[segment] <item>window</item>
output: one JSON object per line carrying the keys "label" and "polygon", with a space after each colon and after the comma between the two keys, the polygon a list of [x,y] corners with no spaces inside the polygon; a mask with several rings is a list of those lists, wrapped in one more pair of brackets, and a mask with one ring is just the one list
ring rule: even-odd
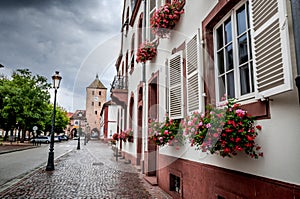
{"label": "window", "polygon": [[169,115],[170,119],[179,119],[184,117],[184,102],[183,95],[184,91],[183,86],[184,79],[183,72],[183,60],[182,56],[183,52],[179,51],[171,56],[169,59],[168,63],[169,65],[168,70],[168,78],[169,78],[167,87],[169,90],[168,94],[169,102]]}
{"label": "window", "polygon": [[101,91],[99,91],[99,95],[101,96]]}
{"label": "window", "polygon": [[98,102],[98,105],[101,106],[101,102]]}
{"label": "window", "polygon": [[92,106],[94,106],[94,102],[92,102]]}
{"label": "window", "polygon": [[96,116],[97,114],[97,109],[95,112]]}
{"label": "window", "polygon": [[94,91],[92,91],[92,95],[94,95]]}
{"label": "window", "polygon": [[215,53],[215,61],[217,97],[217,101],[222,101],[228,97],[239,99],[250,95],[254,93],[253,63],[251,49],[251,39],[249,17],[249,7],[248,3],[246,3],[236,9],[233,9],[229,16],[223,19],[219,25],[214,29]]}
{"label": "window", "polygon": [[199,57],[201,52],[199,47],[200,41],[199,32],[196,33],[191,39],[186,41],[186,48],[185,46],[186,52],[186,76],[187,106],[187,110],[189,115],[195,111],[203,111],[204,106],[203,93],[203,84],[201,80],[201,76],[199,76],[203,74],[202,66],[199,61],[200,59]]}
{"label": "window", "polygon": [[135,57],[134,53],[135,43],[135,34],[133,33],[131,40],[131,50],[130,54],[131,58],[130,63],[130,70],[131,68],[130,72],[132,72],[134,69]]}
{"label": "window", "polygon": [[174,191],[178,193],[181,193],[180,184],[180,177],[176,176],[177,175],[170,174],[170,191]]}
{"label": "window", "polygon": [[[149,24],[150,24],[150,20],[155,12],[157,8],[161,6],[161,0],[152,0],[147,2],[149,2]],[[154,34],[152,34],[151,28],[149,28],[149,40],[152,41],[156,39],[156,35]],[[150,27],[150,25],[148,26]]]}

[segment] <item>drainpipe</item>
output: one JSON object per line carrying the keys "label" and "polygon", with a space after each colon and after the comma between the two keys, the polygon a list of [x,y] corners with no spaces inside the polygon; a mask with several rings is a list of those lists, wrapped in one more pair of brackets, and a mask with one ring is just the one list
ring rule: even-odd
{"label": "drainpipe", "polygon": [[[146,127],[148,126],[146,118],[146,98],[146,64],[147,63],[143,62],[143,78],[144,86],[143,93],[144,91],[143,98],[143,115],[144,125],[142,126]],[[147,18],[146,12],[147,6],[147,2],[148,1],[144,0],[144,5],[143,22],[143,41],[147,40],[146,39],[146,21],[147,23],[146,16]],[[146,145],[147,139],[146,134],[147,136],[147,128],[144,128],[143,130],[144,132],[143,147],[144,149],[142,150],[146,151]],[[144,165],[145,159],[145,157],[143,157],[142,166],[142,172],[144,175],[145,171]]]}
{"label": "drainpipe", "polygon": [[[146,13],[147,9],[146,11],[147,5],[146,6],[147,2],[148,1],[144,0],[144,14],[143,18],[144,20],[143,35],[143,41],[147,40],[146,39],[146,15],[147,17]],[[143,80],[144,84],[146,81],[146,77],[145,77],[146,75],[146,71],[144,70],[146,70],[145,66],[145,62],[143,62]]]}
{"label": "drainpipe", "polygon": [[300,18],[300,1],[298,0],[290,0],[291,2],[291,6],[293,22],[294,38],[295,43],[296,59],[297,76],[295,79],[296,85],[298,89],[299,105],[300,103],[300,37],[299,39],[300,31],[300,22],[299,24]]}

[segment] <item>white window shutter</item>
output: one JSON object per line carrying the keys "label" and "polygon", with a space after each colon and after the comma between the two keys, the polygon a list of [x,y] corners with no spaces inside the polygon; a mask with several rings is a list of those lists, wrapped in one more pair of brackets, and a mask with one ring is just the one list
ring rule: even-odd
{"label": "white window shutter", "polygon": [[182,51],[176,53],[170,57],[168,66],[169,74],[169,115],[170,119],[176,119],[183,118],[184,116],[184,111],[183,90],[183,66]]}
{"label": "white window shutter", "polygon": [[189,114],[190,114],[195,111],[201,111],[203,104],[202,106],[203,101],[202,92],[203,94],[202,84],[200,76],[202,73],[200,69],[200,62],[199,33],[193,36],[190,40],[186,42],[186,68],[187,66],[186,76],[187,76],[186,80],[187,86],[186,84],[187,90],[187,110]]}
{"label": "white window shutter", "polygon": [[286,4],[286,0],[269,0],[265,1],[261,0],[251,0],[251,6],[253,23],[254,63],[254,67],[256,83],[256,97],[259,98],[267,97],[281,93],[292,89],[292,78],[291,71],[292,73],[288,26],[288,21]]}

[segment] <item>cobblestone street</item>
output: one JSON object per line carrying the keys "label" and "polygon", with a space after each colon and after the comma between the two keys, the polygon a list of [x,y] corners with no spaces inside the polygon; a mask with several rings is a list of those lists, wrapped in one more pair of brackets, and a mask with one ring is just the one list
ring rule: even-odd
{"label": "cobblestone street", "polygon": [[97,141],[91,141],[86,145],[81,144],[81,150],[77,150],[75,149],[69,153],[61,157],[55,161],[55,170],[50,172],[45,171],[44,167],[30,174],[19,182],[0,193],[0,198],[171,198],[157,187],[153,187],[143,180],[141,175],[132,165],[124,163],[124,160],[120,160],[116,161],[111,146]]}

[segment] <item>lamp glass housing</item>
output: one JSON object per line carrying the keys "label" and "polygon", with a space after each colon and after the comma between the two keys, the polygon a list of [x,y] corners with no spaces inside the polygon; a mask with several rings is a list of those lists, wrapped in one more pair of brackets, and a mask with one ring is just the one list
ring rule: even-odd
{"label": "lamp glass housing", "polygon": [[59,88],[62,77],[60,76],[58,71],[56,71],[54,75],[52,77],[53,83],[53,87],[54,89],[58,89]]}

